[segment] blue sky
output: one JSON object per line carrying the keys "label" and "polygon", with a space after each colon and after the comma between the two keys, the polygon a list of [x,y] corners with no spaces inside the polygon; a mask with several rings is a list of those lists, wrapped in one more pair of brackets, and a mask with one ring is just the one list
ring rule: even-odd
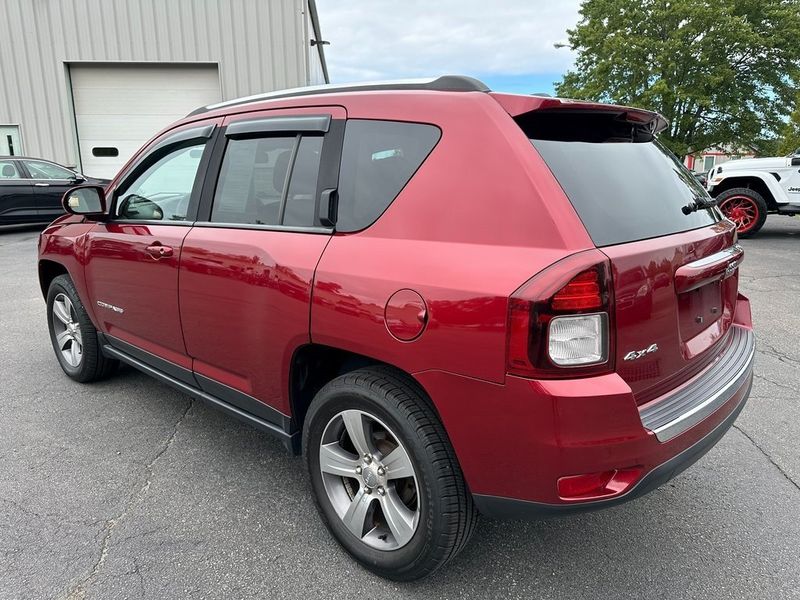
{"label": "blue sky", "polygon": [[505,92],[527,94],[544,92],[551,95],[555,95],[553,83],[560,80],[563,74],[558,72],[544,74],[538,73],[534,73],[523,75],[508,75],[492,73],[482,74],[473,74],[473,76],[479,79],[488,85],[492,90]]}
{"label": "blue sky", "polygon": [[384,0],[317,0],[323,38],[330,42],[325,51],[332,83],[458,74],[470,75],[482,80],[493,90],[523,93],[543,92],[553,94],[553,85],[573,63],[573,55],[567,48],[555,48],[555,44],[567,41],[566,29],[574,26],[578,19],[579,0],[505,0],[494,2],[470,0],[406,0],[399,2]]}

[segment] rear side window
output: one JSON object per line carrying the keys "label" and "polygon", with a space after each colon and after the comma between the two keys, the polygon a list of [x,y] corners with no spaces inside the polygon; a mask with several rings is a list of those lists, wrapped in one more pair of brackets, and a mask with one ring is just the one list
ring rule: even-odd
{"label": "rear side window", "polygon": [[11,161],[0,161],[0,179],[13,179],[22,178],[15,164]]}
{"label": "rear side window", "polygon": [[248,139],[233,139],[228,142],[215,193],[211,217],[211,222],[259,225],[281,225],[307,227],[314,226],[317,181],[323,140],[322,136],[291,136]]}
{"label": "rear side window", "polygon": [[716,208],[702,208],[687,215],[682,212],[683,207],[693,202],[710,200],[705,190],[673,154],[652,137],[630,131],[622,131],[619,123],[610,123],[611,118],[581,119],[581,128],[570,127],[565,121],[569,115],[557,118],[553,115],[539,123],[529,118],[523,128],[565,192],[596,246],[606,246],[673,234],[710,225],[722,219]]}
{"label": "rear side window", "polygon": [[423,124],[387,121],[351,119],[347,122],[342,152],[338,194],[339,200],[336,229],[344,232],[361,230],[374,223],[393,201],[427,157],[440,138],[441,132],[436,126]]}

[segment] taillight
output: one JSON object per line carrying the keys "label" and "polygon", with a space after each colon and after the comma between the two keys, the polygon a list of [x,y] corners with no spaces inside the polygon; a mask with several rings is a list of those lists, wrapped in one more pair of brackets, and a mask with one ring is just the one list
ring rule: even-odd
{"label": "taillight", "polygon": [[601,291],[599,274],[596,269],[592,268],[577,275],[553,296],[551,305],[554,310],[574,310],[595,309],[602,308],[603,302]]}
{"label": "taillight", "polygon": [[614,370],[611,358],[613,354],[613,301],[611,268],[608,258],[598,250],[588,250],[563,259],[523,284],[511,297],[509,304],[507,368],[509,373],[526,377],[545,378],[562,378],[598,374]]}
{"label": "taillight", "polygon": [[608,316],[606,312],[588,315],[560,316],[554,317],[550,320],[548,336],[548,356],[553,363],[559,366],[572,366],[605,363],[608,357]]}

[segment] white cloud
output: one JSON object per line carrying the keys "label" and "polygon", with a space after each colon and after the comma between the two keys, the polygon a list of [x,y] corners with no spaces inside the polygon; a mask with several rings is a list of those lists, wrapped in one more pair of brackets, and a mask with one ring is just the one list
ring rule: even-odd
{"label": "white cloud", "polygon": [[566,41],[566,29],[574,26],[578,19],[578,0],[454,0],[390,2],[386,0],[317,0],[323,37],[332,43],[324,49],[332,80],[336,82],[434,75],[446,73],[486,73],[512,75],[564,72],[572,63],[573,57],[569,50],[553,48],[555,43]]}

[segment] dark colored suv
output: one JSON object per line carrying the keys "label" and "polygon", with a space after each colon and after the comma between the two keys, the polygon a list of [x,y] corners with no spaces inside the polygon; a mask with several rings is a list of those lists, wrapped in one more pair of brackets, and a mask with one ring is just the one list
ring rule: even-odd
{"label": "dark colored suv", "polygon": [[288,91],[205,107],[158,135],[133,158],[106,190],[84,185],[65,194],[65,208],[73,214],[54,223],[40,237],[39,272],[55,354],[67,375],[83,383],[107,376],[120,360],[281,438],[290,452],[304,454],[320,514],[334,536],[362,565],[398,581],[423,577],[441,566],[467,543],[479,513],[496,517],[538,517],[606,507],[640,496],[687,468],[722,437],[744,406],[751,384],[754,347],[749,302],[737,292],[741,252],[734,225],[722,217],[696,179],[655,139],[665,120],[645,110],[543,97],[492,93],[476,79],[449,76],[427,81]]}

